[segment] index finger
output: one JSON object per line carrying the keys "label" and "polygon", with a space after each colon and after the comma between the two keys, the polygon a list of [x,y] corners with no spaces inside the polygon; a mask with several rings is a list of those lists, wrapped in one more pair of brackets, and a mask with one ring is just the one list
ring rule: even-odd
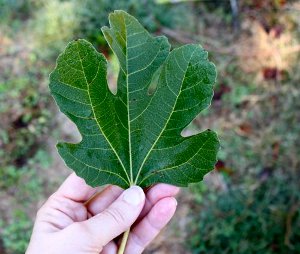
{"label": "index finger", "polygon": [[90,186],[86,184],[86,183],[83,179],[79,177],[74,173],[72,173],[63,183],[59,188],[56,193],[56,195],[61,196],[74,201],[77,202],[85,202],[88,200],[96,193],[97,189]]}

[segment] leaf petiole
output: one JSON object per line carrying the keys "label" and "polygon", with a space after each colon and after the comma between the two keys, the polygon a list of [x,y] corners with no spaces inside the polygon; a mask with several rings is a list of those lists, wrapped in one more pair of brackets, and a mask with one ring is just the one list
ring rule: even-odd
{"label": "leaf petiole", "polygon": [[123,235],[119,249],[117,254],[124,254],[126,246],[128,239],[128,238],[130,231],[130,227],[128,230],[123,233]]}

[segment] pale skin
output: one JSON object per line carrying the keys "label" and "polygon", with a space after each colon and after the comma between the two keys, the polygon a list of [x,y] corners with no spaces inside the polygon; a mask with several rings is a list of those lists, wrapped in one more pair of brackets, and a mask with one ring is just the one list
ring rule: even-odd
{"label": "pale skin", "polygon": [[130,227],[131,229],[125,251],[125,254],[137,254],[142,253],[145,248],[158,234],[170,220],[174,214],[176,209],[177,203],[174,197],[178,192],[179,188],[165,184],[158,184],[152,187],[145,193],[140,187],[134,186],[125,191],[116,186],[108,186],[101,192],[97,194],[97,189],[89,186],[80,178],[73,174],[71,174],[60,187],[46,202],[38,211],[31,239],[26,254],[61,254],[65,253],[82,254],[117,254],[119,241],[121,240],[115,239]]}

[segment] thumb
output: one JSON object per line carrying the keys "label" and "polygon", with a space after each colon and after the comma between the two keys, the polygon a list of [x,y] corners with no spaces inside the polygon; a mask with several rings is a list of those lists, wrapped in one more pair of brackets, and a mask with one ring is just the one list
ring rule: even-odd
{"label": "thumb", "polygon": [[132,187],[124,191],[118,199],[102,212],[86,221],[79,223],[83,225],[87,230],[91,236],[91,239],[96,239],[97,245],[101,244],[101,248],[109,242],[116,237],[127,230],[135,221],[139,215],[144,205],[145,199],[145,195],[141,187],[136,186],[132,186]]}

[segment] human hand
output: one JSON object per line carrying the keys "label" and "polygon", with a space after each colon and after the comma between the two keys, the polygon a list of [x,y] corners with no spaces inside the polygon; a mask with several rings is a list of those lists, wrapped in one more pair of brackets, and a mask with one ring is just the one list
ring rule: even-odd
{"label": "human hand", "polygon": [[146,193],[146,197],[141,187],[134,186],[124,191],[120,188],[116,186],[108,186],[101,192],[95,195],[96,189],[89,186],[80,178],[73,173],[69,176],[58,190],[45,203],[38,212],[30,242],[26,254],[97,254],[117,254],[118,242],[114,239],[131,227],[131,229],[125,251],[126,254],[136,254],[141,253],[145,248],[157,235],[161,230],[169,221],[175,212],[177,203],[174,197],[178,192],[179,188],[165,184],[158,184],[149,189]]}

